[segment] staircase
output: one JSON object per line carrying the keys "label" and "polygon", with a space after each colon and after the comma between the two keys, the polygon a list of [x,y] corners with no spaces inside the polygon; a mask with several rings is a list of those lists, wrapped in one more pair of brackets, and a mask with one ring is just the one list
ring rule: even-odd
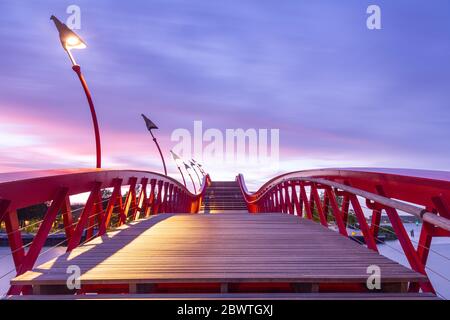
{"label": "staircase", "polygon": [[243,211],[248,212],[247,206],[237,181],[217,181],[211,183],[211,185],[207,187],[202,203],[201,207],[200,212],[206,213],[210,213],[228,211]]}

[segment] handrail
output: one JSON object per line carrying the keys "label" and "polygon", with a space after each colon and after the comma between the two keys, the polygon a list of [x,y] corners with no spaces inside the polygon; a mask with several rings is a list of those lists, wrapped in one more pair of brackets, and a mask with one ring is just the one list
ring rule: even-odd
{"label": "handrail", "polygon": [[[349,222],[350,205],[352,207],[366,244],[368,248],[378,252],[377,243],[381,220],[381,212],[385,211],[412,269],[425,275],[427,259],[433,237],[450,237],[450,172],[400,169],[366,168],[324,169],[299,171],[281,175],[270,180],[253,193],[248,192],[244,178],[241,174],[236,177],[250,212],[254,213],[265,212],[279,212],[297,215],[312,220],[315,214],[323,226],[328,227],[331,216],[342,236],[349,236],[346,227]],[[412,244],[397,210],[413,215],[423,221],[420,238],[417,249]],[[423,283],[410,285],[410,291],[421,290],[434,293],[434,289],[429,281]],[[365,216],[359,198],[365,198],[366,208],[372,211],[370,226]],[[322,196],[318,191],[323,190]]]}
{"label": "handrail", "polygon": [[[238,175],[236,179],[240,181],[241,189],[246,200],[251,203],[256,201],[265,192],[286,179],[293,179],[301,177],[306,178],[321,178],[345,184],[350,182],[351,186],[370,192],[377,194],[379,187],[383,187],[383,191],[387,197],[417,204],[426,207],[434,207],[435,205],[431,198],[434,196],[440,196],[441,198],[450,199],[450,172],[441,171],[403,169],[371,168],[331,168],[329,169],[322,169],[298,171],[284,174],[273,178],[260,187],[256,192],[252,193],[248,192],[242,174]],[[450,218],[450,214],[446,217]]]}
{"label": "handrail", "polygon": [[[4,173],[0,173],[0,199],[4,199],[13,200],[8,210],[14,210],[43,202],[52,200],[53,194],[53,188],[60,186],[66,186],[69,190],[68,196],[73,195],[88,191],[92,181],[101,181],[103,185],[102,188],[108,188],[113,187],[113,179],[119,178],[126,182],[133,177],[139,179],[146,178],[171,183],[182,189],[191,197],[196,197],[204,192],[205,185],[205,179],[210,180],[209,176],[205,176],[203,181],[202,188],[195,194],[191,193],[185,186],[175,179],[155,172],[134,170],[112,169],[58,169],[56,170],[37,170],[20,172]],[[23,196],[23,188],[26,184],[28,190],[35,189],[36,193],[28,193],[26,197]],[[44,185],[48,187],[43,189]]]}
{"label": "handrail", "polygon": [[[395,200],[371,193],[367,192],[363,190],[351,187],[338,183],[318,178],[299,178],[300,180],[305,181],[309,181],[318,183],[323,185],[327,185],[345,191],[349,192],[375,202],[384,206],[394,208],[413,215],[419,219],[444,229],[450,232],[450,220],[436,215],[437,214],[432,213],[413,205]],[[291,181],[294,179],[290,179],[287,181]]]}
{"label": "handrail", "polygon": [[[356,195],[375,202],[384,206],[397,209],[406,213],[413,215],[419,219],[441,228],[450,232],[450,219],[439,216],[422,208],[410,204],[385,197],[339,183],[319,178],[311,178],[299,177],[297,178],[291,178],[281,180],[284,181],[295,181],[299,180],[307,182],[314,182],[323,185],[325,185],[336,188],[340,190],[349,192]],[[271,190],[268,187],[259,197],[262,197]],[[249,204],[255,203],[260,199],[253,199],[246,202]],[[248,195],[249,193],[244,185],[242,185],[242,191]]]}
{"label": "handrail", "polygon": [[[17,275],[32,269],[60,212],[63,220],[68,252],[78,246],[82,240],[86,242],[104,234],[112,223],[112,216],[115,210],[118,216],[117,226],[140,218],[159,213],[198,213],[206,187],[212,182],[208,174],[204,176],[200,190],[196,194],[192,193],[183,185],[173,178],[149,171],[109,169],[63,169],[61,170],[41,170],[0,174],[0,223],[4,220]],[[18,217],[17,210],[42,203],[50,203],[37,232],[27,252],[23,243]],[[85,205],[76,220],[72,215],[72,210],[69,196],[84,193],[89,194]],[[14,294],[26,293],[29,288],[12,286],[9,293]],[[103,199],[101,191],[105,189],[112,189],[111,194],[108,199]],[[126,196],[122,195],[122,190],[124,186],[128,187]]]}

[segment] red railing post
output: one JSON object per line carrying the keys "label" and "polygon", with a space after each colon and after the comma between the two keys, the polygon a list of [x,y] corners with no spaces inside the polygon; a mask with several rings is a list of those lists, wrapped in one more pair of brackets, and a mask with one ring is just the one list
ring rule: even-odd
{"label": "red railing post", "polygon": [[290,201],[289,194],[288,190],[289,186],[288,182],[284,182],[282,185],[282,190],[284,202],[283,205],[283,212],[285,213],[289,213],[289,209]]}
{"label": "red railing post", "polygon": [[349,208],[350,204],[349,197],[347,193],[345,193],[343,197],[343,203],[342,201],[341,211],[343,215],[343,220],[346,226],[347,226],[348,222]]}
{"label": "red railing post", "polygon": [[[404,227],[398,215],[397,210],[390,208],[384,208],[389,218],[400,243],[408,261],[412,269],[422,274],[427,275],[425,268],[420,259],[412,244]],[[434,289],[430,282],[420,283],[420,286],[424,292],[430,292],[435,293]]]}
{"label": "red railing post", "polygon": [[185,190],[182,190],[180,194],[181,211],[183,213],[188,213],[187,202],[186,197]]}
{"label": "red railing post", "polygon": [[90,193],[89,197],[83,210],[78,220],[78,222],[71,238],[68,243],[67,252],[71,251],[78,246],[83,235],[83,232],[86,224],[95,207],[95,200],[97,199],[101,186],[101,182],[94,182],[94,185]]}
{"label": "red railing post", "polygon": [[[67,188],[60,188],[57,192],[51,205],[48,209],[40,226],[36,235],[35,236],[27,253],[23,258],[19,269],[16,275],[21,275],[27,271],[32,269],[41,251],[45,244],[46,240],[55,220],[57,215],[65,200],[67,196],[68,190]],[[22,286],[11,286],[9,293],[12,294],[19,294],[22,290]]]}
{"label": "red railing post", "polygon": [[[122,179],[114,179],[113,182],[113,190],[110,199],[109,199],[107,207],[101,220],[99,231],[99,236],[102,236],[106,231],[109,225],[112,214],[114,212],[114,208],[117,201],[118,200],[122,198],[121,191]],[[119,208],[118,212],[121,212],[121,208]]]}
{"label": "red railing post", "polygon": [[184,189],[181,194],[182,212],[185,213],[189,213],[187,194],[187,193]]}
{"label": "red railing post", "polygon": [[174,212],[173,199],[173,189],[174,185],[173,184],[169,184],[168,191],[168,199],[167,208],[167,212],[173,213]]}
{"label": "red railing post", "polygon": [[325,191],[329,200],[333,214],[335,218],[340,234],[347,237],[348,235],[345,224],[343,222],[341,213],[339,209],[335,195],[332,190],[332,188],[326,187]]}
{"label": "red railing post", "polygon": [[269,204],[269,210],[270,212],[274,212],[275,210],[275,198],[273,190],[270,191]]}
{"label": "red railing post", "polygon": [[285,194],[286,204],[285,204],[287,208],[286,207],[286,212],[291,215],[295,214],[294,213],[294,203],[292,197],[292,190],[290,194],[289,190],[291,187],[291,182],[287,181],[285,184]]}
{"label": "red railing post", "polygon": [[284,206],[285,201],[283,195],[283,184],[281,184],[278,186],[279,202],[280,200],[279,207],[279,211],[282,213],[284,213],[285,205]]}
{"label": "red railing post", "polygon": [[311,187],[311,204],[314,203],[315,203],[319,216],[320,221],[323,226],[328,227],[328,224],[327,219],[323,210],[323,208],[321,202],[320,197],[317,190],[315,183],[312,183],[310,189]]}
{"label": "red railing post", "polygon": [[142,178],[141,181],[141,189],[139,195],[137,199],[136,208],[137,209],[133,210],[133,215],[132,220],[136,220],[140,218],[140,215],[144,212],[145,208],[145,204],[147,203],[147,190],[148,178]]}
{"label": "red railing post", "polygon": [[261,213],[265,212],[265,196],[263,196],[257,203],[258,208],[258,212],[262,212]]}
{"label": "red railing post", "polygon": [[22,240],[21,233],[19,229],[19,222],[17,212],[16,210],[12,211],[6,211],[3,217],[5,224],[6,231],[8,236],[8,240],[16,270],[18,272],[21,264],[22,264],[25,253]]}
{"label": "red railing post", "polygon": [[274,211],[277,212],[281,212],[280,209],[280,203],[279,194],[279,190],[278,186],[275,186],[274,189],[273,194],[274,192],[275,198],[275,206]]}
{"label": "red railing post", "polygon": [[376,239],[378,238],[381,220],[381,216],[383,208],[375,202],[369,201],[371,200],[366,199],[366,207],[371,210],[372,210],[371,221],[370,227],[370,231],[374,238]]}
{"label": "red railing post", "polygon": [[285,194],[285,182],[284,182],[280,184],[280,188],[281,210],[282,213],[287,213],[287,203],[288,199],[286,199]]}
{"label": "red railing post", "polygon": [[179,188],[176,186],[174,186],[173,191],[173,205],[172,205],[174,213],[179,213]]}
{"label": "red railing post", "polygon": [[159,213],[159,209],[162,201],[162,188],[163,182],[162,180],[158,180],[157,185],[157,193],[156,200],[154,203],[153,210],[152,210],[154,214],[158,214]]}
{"label": "red railing post", "polygon": [[184,197],[185,197],[185,201],[186,211],[188,213],[192,213],[192,202],[187,192],[185,192]]}
{"label": "red railing post", "polygon": [[62,211],[63,222],[65,230],[66,238],[69,241],[72,235],[74,229],[73,222],[72,212],[71,208],[70,197],[66,196],[63,204]]}
{"label": "red railing post", "polygon": [[266,193],[263,198],[263,201],[262,212],[265,213],[269,212],[269,194]]}
{"label": "red railing post", "polygon": [[377,245],[372,233],[371,232],[361,207],[357,197],[355,195],[351,194],[349,197],[351,203],[360,226],[366,244],[368,248],[377,252],[378,252]]}
{"label": "red railing post", "polygon": [[136,208],[136,190],[137,178],[133,177],[129,179],[129,188],[128,193],[126,197],[123,209],[121,212],[119,222],[119,226],[124,224],[127,220],[129,210],[132,204],[134,205],[133,210],[137,209]]}
{"label": "red railing post", "polygon": [[178,188],[177,195],[178,210],[177,208],[178,213],[182,213],[184,208],[183,207],[183,192],[182,188]]}
{"label": "red railing post", "polygon": [[163,187],[163,199],[161,204],[161,208],[160,212],[163,213],[167,213],[168,194],[168,188],[169,184],[168,182],[164,182]]}
{"label": "red railing post", "polygon": [[92,239],[93,237],[95,224],[97,223],[98,226],[100,226],[100,222],[104,214],[103,207],[102,197],[101,194],[101,190],[98,190],[95,200],[93,210],[93,214],[89,216],[88,221],[88,226],[86,230],[86,239]]}
{"label": "red railing post", "polygon": [[302,210],[299,201],[296,188],[297,182],[295,181],[291,181],[291,186],[292,190],[291,198],[295,207],[296,215],[302,217]]}
{"label": "red railing post", "polygon": [[312,212],[311,201],[308,199],[307,194],[305,188],[305,186],[303,182],[300,182],[300,192],[301,198],[305,205],[305,209],[307,218],[310,220],[314,219],[313,218]]}
{"label": "red railing post", "polygon": [[147,208],[145,212],[145,217],[148,217],[149,215],[154,213],[154,208],[155,202],[156,196],[155,198],[155,193],[156,179],[151,179],[150,182],[150,195],[149,193]]}
{"label": "red railing post", "polygon": [[11,202],[10,200],[0,199],[0,223],[3,222],[5,217],[7,213],[8,207],[9,207]]}
{"label": "red railing post", "polygon": [[[432,241],[432,232],[433,226],[427,223],[428,222],[423,222],[419,242],[416,250],[420,261],[424,267],[426,266],[431,245]],[[420,288],[420,283],[411,283],[409,288],[409,292],[418,292]]]}
{"label": "red railing post", "polygon": [[373,209],[372,212],[371,223],[370,230],[373,236],[373,237],[378,238],[379,233],[379,229],[381,221],[381,214],[382,210],[380,209]]}
{"label": "red railing post", "polygon": [[147,192],[148,187],[149,183],[149,179],[147,178],[143,178],[142,181],[142,189],[143,193],[142,202],[140,205],[141,206],[139,218],[141,217],[141,214],[144,218],[146,216],[146,212],[148,207],[148,200],[149,196]]}
{"label": "red railing post", "polygon": [[179,213],[183,213],[184,211],[184,204],[183,189],[181,188],[179,188],[178,193],[178,201],[179,205],[177,206],[179,207],[178,210]]}

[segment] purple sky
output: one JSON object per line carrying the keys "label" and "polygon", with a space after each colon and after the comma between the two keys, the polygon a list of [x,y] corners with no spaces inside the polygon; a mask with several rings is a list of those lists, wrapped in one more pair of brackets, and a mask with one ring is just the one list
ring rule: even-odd
{"label": "purple sky", "polygon": [[[330,1],[208,1],[155,0],[139,1],[39,1],[1,0],[0,5],[0,84],[0,171],[69,167],[88,167],[94,164],[94,148],[90,116],[81,88],[58,41],[56,30],[49,18],[52,13],[65,21],[67,5],[78,4],[82,11],[82,29],[77,31],[88,43],[88,49],[74,51],[93,93],[102,132],[104,167],[116,167],[160,170],[158,155],[139,115],[144,112],[162,128],[157,133],[168,159],[170,172],[177,177],[175,167],[169,158],[169,150],[175,143],[170,141],[170,133],[177,128],[192,129],[194,120],[202,120],[204,128],[280,128],[280,171],[261,168],[257,173],[242,167],[222,168],[205,164],[214,178],[232,178],[239,172],[248,173],[250,183],[257,184],[281,172],[317,167],[352,166],[402,167],[450,170],[450,4],[448,0]],[[379,4],[382,10],[382,31],[371,31],[366,28],[366,9],[369,4]]]}

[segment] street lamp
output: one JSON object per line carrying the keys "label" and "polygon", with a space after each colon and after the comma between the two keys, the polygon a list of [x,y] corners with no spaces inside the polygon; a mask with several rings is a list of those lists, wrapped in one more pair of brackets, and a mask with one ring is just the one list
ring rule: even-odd
{"label": "street lamp", "polygon": [[194,193],[196,193],[196,187],[193,179],[191,174],[190,173],[189,168],[190,170],[190,166],[187,163],[183,161],[183,163],[185,167],[185,169],[189,176],[192,183],[194,189]]}
{"label": "street lamp", "polygon": [[76,62],[71,51],[73,49],[82,49],[86,48],[86,43],[74,32],[63,23],[54,16],[52,15],[50,19],[53,21],[59,33],[60,40],[62,45],[64,49],[67,53],[72,64],[72,69],[77,75],[80,81],[85,93],[89,105],[94,128],[96,147],[96,167],[101,169],[101,148],[99,128],[96,114],[90,91],[86,82],[83,75],[82,75],[80,66]]}
{"label": "street lamp", "polygon": [[183,164],[186,172],[187,172],[189,176],[192,183],[194,189],[194,193],[196,193],[196,186],[192,177],[188,169],[190,168],[189,165],[184,162],[183,159],[176,154],[171,150],[172,151],[170,151],[180,173],[183,179],[184,185],[186,188],[186,182],[183,174],[181,168],[181,164]]}
{"label": "street lamp", "polygon": [[199,186],[201,186],[202,183],[200,178],[196,170],[195,169],[195,164],[192,160],[188,161],[190,162],[191,167],[195,173],[197,177],[199,182]]}
{"label": "street lamp", "polygon": [[172,157],[175,162],[178,169],[182,177],[184,185],[187,189],[185,178],[180,167],[180,163],[182,162],[181,158],[177,155],[171,150],[170,150]]}
{"label": "street lamp", "polygon": [[197,165],[197,167],[203,176],[207,175],[206,174],[206,173],[202,168],[202,167],[196,160],[192,159],[191,158],[191,163],[193,163],[196,167]]}
{"label": "street lamp", "polygon": [[159,145],[157,141],[157,140],[153,134],[152,130],[154,129],[158,129],[158,127],[148,118],[143,114],[141,114],[145,122],[146,126],[152,137],[154,142],[156,145],[158,150],[163,164],[164,170],[165,175],[167,176],[167,171],[165,161]]}

